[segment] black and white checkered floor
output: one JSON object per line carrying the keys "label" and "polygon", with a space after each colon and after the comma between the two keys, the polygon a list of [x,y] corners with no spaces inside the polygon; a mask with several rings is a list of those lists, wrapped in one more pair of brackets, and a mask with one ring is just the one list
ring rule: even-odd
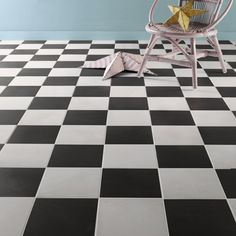
{"label": "black and white checkered floor", "polygon": [[[94,60],[119,50],[123,50],[134,53],[143,53],[147,42],[143,41],[0,41],[0,236],[7,236],[151,236],[236,236],[236,49],[235,42],[220,41],[229,71],[223,75],[215,58],[201,59],[198,64],[199,88],[194,91],[191,86],[191,70],[162,63],[149,63],[148,67],[160,76],[137,79],[134,73],[123,73],[111,80],[100,80],[104,70],[79,68],[85,60]],[[171,45],[162,40],[156,47],[153,53],[169,51]],[[200,43],[197,48],[209,48],[206,44]]]}

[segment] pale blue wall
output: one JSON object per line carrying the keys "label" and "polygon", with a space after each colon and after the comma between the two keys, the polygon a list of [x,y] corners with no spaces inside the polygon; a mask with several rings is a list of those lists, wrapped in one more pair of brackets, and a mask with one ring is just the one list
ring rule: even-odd
{"label": "pale blue wall", "polygon": [[[100,39],[105,38],[109,39],[120,38],[145,38],[148,36],[144,30],[144,26],[147,22],[147,16],[152,0],[0,0],[0,39],[10,38],[14,39],[21,38],[55,38],[59,39],[78,38],[95,38]],[[221,33],[222,38],[232,38],[236,39],[236,4],[235,4],[224,22],[220,25],[219,30]],[[171,2],[176,2],[173,0],[160,0],[158,16],[161,20],[170,15],[166,5]]]}

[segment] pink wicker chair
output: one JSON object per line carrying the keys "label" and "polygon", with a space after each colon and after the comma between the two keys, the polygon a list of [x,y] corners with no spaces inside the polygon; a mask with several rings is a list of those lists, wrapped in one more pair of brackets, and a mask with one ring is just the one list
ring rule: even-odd
{"label": "pink wicker chair", "polygon": [[[189,31],[184,32],[180,26],[176,24],[176,25],[167,26],[162,23],[154,23],[154,13],[157,6],[158,0],[154,0],[151,8],[149,14],[149,22],[146,26],[146,31],[150,33],[151,37],[146,49],[143,60],[138,73],[138,77],[143,77],[143,70],[148,60],[149,61],[167,62],[169,63],[192,68],[192,82],[193,88],[197,88],[198,83],[197,80],[197,59],[203,57],[209,56],[218,57],[222,68],[223,73],[227,73],[225,62],[219,44],[217,37],[217,31],[215,28],[218,23],[224,18],[232,6],[233,0],[228,0],[227,4],[224,10],[222,12],[221,10],[224,0],[194,0],[194,8],[208,10],[205,14],[198,16],[192,17],[189,27]],[[173,47],[171,52],[164,55],[158,55],[156,56],[150,55],[151,50],[153,49],[158,39],[161,38],[167,40],[171,43]],[[212,46],[213,50],[196,50],[196,39],[199,38],[203,38],[203,37],[207,39],[208,43]],[[178,43],[182,40],[190,40],[190,47],[186,46],[186,48],[183,47]],[[180,54],[181,52],[186,58],[186,60],[180,60],[174,59],[176,55]],[[187,0],[180,0],[179,3],[180,6],[186,4]]]}

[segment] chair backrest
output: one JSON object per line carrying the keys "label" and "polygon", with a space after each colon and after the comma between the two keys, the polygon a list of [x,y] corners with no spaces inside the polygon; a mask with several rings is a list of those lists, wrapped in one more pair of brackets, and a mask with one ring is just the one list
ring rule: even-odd
{"label": "chair backrest", "polygon": [[[207,12],[201,15],[197,16],[191,18],[191,22],[194,22],[203,24],[208,25],[210,24],[217,19],[218,16],[223,2],[223,0],[195,0],[194,3],[194,8],[197,9],[206,10]],[[185,0],[179,0],[179,4],[180,6],[184,5],[189,1]]]}

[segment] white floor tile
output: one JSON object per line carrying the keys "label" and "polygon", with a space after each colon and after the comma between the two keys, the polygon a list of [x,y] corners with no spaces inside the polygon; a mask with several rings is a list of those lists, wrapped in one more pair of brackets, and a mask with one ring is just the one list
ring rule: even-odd
{"label": "white floor tile", "polygon": [[127,236],[131,235],[140,236],[146,235],[151,236],[168,236],[168,232],[165,213],[163,202],[161,199],[125,199],[117,198],[113,199],[109,198],[100,199],[98,214],[97,231],[97,236]]}
{"label": "white floor tile", "polygon": [[235,220],[236,222],[236,199],[229,199],[229,204]]}
{"label": "white floor tile", "polygon": [[89,49],[89,50],[88,54],[91,55],[109,55],[113,53],[114,53],[114,49]]}
{"label": "white floor tile", "polygon": [[57,137],[56,143],[59,144],[104,144],[105,142],[106,128],[105,126],[76,126],[74,125],[70,126],[66,125],[68,126],[62,126]]}
{"label": "white floor tile", "polygon": [[73,86],[44,86],[40,88],[36,96],[39,97],[71,97],[74,91],[75,87]]}
{"label": "white floor tile", "polygon": [[0,125],[0,144],[3,144],[7,142],[14,130],[16,126],[14,125]]}
{"label": "white floor tile", "polygon": [[112,86],[111,88],[110,97],[146,97],[146,92],[145,87],[133,86],[125,86],[127,87],[121,86]]}
{"label": "white floor tile", "polygon": [[169,97],[149,97],[148,100],[149,109],[152,110],[189,110],[189,107],[187,103],[185,98]]}
{"label": "white floor tile", "polygon": [[25,225],[27,222],[31,210],[33,206],[34,200],[33,198],[26,198],[20,197],[22,198],[0,198],[0,235],[5,236],[15,236],[22,235]]}
{"label": "white floor tile", "polygon": [[43,179],[38,193],[38,197],[45,198],[98,198],[100,193],[100,189],[101,181],[102,170],[97,168],[47,168],[46,172]]}
{"label": "white floor tile", "polygon": [[32,60],[30,59],[34,56],[32,55],[9,55],[2,60],[4,61],[27,61]]}
{"label": "white floor tile", "polygon": [[[202,68],[207,69],[221,69],[221,66],[219,61],[199,61],[199,65],[200,64]],[[226,68],[229,69],[231,68],[229,64],[227,62],[226,64]]]}
{"label": "white floor tile", "polygon": [[14,51],[14,49],[0,49],[0,55],[8,55]]}
{"label": "white floor tile", "polygon": [[21,44],[15,49],[20,50],[18,49],[23,50],[28,50],[26,49],[36,50],[40,49],[43,45],[44,44]]}
{"label": "white floor tile", "polygon": [[232,112],[230,111],[191,111],[192,115],[196,125],[199,126],[236,126],[236,118]]}
{"label": "white floor tile", "polygon": [[216,173],[214,169],[170,169],[160,168],[160,177],[162,185],[163,194],[165,199],[221,199],[226,198],[222,187]]}
{"label": "white floor tile", "polygon": [[157,163],[156,153],[154,145],[105,145],[103,157],[103,168],[157,168],[158,164]]}
{"label": "white floor tile", "polygon": [[26,68],[53,68],[54,64],[55,66],[56,61],[30,61],[23,67]]}
{"label": "white floor tile", "polygon": [[115,49],[139,49],[139,44],[124,44],[126,43],[118,44],[119,43],[115,44]]}
{"label": "white floor tile", "polygon": [[105,97],[73,97],[69,105],[69,110],[108,110],[109,102],[109,98]]}
{"label": "white floor tile", "polygon": [[90,44],[76,44],[72,43],[74,44],[68,44],[66,47],[66,49],[89,49],[90,48]]}
{"label": "white floor tile", "polygon": [[171,87],[175,86],[179,86],[179,84],[178,80],[174,77],[159,77],[157,74],[157,77],[146,77],[145,75],[145,85],[148,86],[164,86],[166,87],[171,86]]}
{"label": "white floor tile", "polygon": [[231,86],[236,87],[236,77],[211,77],[210,79],[214,85],[214,86],[219,87],[229,87]]}
{"label": "white floor tile", "polygon": [[16,110],[27,109],[33,99],[33,97],[0,97],[0,109],[5,110]]}
{"label": "white floor tile", "polygon": [[11,81],[9,85],[12,86],[39,86],[43,85],[43,84],[47,77],[45,76],[18,76],[16,77]]}
{"label": "white floor tile", "polygon": [[19,123],[21,125],[51,125],[49,126],[58,125],[62,125],[63,122],[67,111],[65,110],[27,110],[24,114]]}
{"label": "white floor tile", "polygon": [[231,111],[236,111],[236,98],[224,98],[224,100]]}
{"label": "white floor tile", "polygon": [[3,76],[1,77],[6,76],[16,76],[21,70],[21,68],[0,68],[0,76]]}
{"label": "white floor tile", "polygon": [[61,55],[63,53],[64,49],[39,49],[36,53],[36,55]]}
{"label": "white floor tile", "polygon": [[107,121],[107,125],[114,126],[120,126],[118,125],[125,126],[146,126],[151,125],[151,120],[150,116],[149,111],[122,111],[118,110],[120,111],[109,111],[108,114]]}
{"label": "white floor tile", "polygon": [[203,143],[202,139],[197,127],[193,126],[194,127],[186,126],[154,126],[152,127],[154,139],[155,144],[160,145],[202,145]]}
{"label": "white floor tile", "polygon": [[215,87],[209,87],[199,86],[198,89],[193,89],[192,87],[184,86],[186,87],[182,87],[182,91],[185,97],[207,98],[216,98],[221,97],[220,93],[218,91]]}
{"label": "white floor tile", "polygon": [[68,44],[69,40],[48,40],[44,43],[47,44]]}
{"label": "white floor tile", "polygon": [[[188,68],[176,68],[175,67],[174,72],[177,78],[178,77],[192,77],[192,69]],[[208,77],[208,76],[204,70],[205,69],[197,69],[197,73],[198,77]]]}
{"label": "white floor tile", "polygon": [[215,169],[227,169],[236,168],[236,145],[207,145],[205,146],[211,161]]}
{"label": "white floor tile", "polygon": [[164,68],[168,69],[172,69],[172,65],[169,63],[165,63],[153,61],[148,61],[146,66],[147,68],[158,69],[164,69]]}
{"label": "white floor tile", "polygon": [[54,70],[53,68],[49,74],[49,76],[79,76],[81,71],[81,68],[54,68]]}
{"label": "white floor tile", "polygon": [[80,76],[78,82],[77,81],[77,86],[109,86],[111,84],[111,80],[104,80],[103,81],[102,76]]}
{"label": "white floor tile", "polygon": [[74,54],[63,54],[65,55],[61,55],[58,60],[59,61],[85,61],[87,56],[88,55]]}
{"label": "white floor tile", "polygon": [[53,145],[47,144],[5,144],[0,153],[0,167],[20,167],[35,168],[33,167],[39,168],[43,168],[47,167],[53,148]]}
{"label": "white floor tile", "polygon": [[92,43],[95,44],[114,44],[115,42],[115,40],[93,40]]}

